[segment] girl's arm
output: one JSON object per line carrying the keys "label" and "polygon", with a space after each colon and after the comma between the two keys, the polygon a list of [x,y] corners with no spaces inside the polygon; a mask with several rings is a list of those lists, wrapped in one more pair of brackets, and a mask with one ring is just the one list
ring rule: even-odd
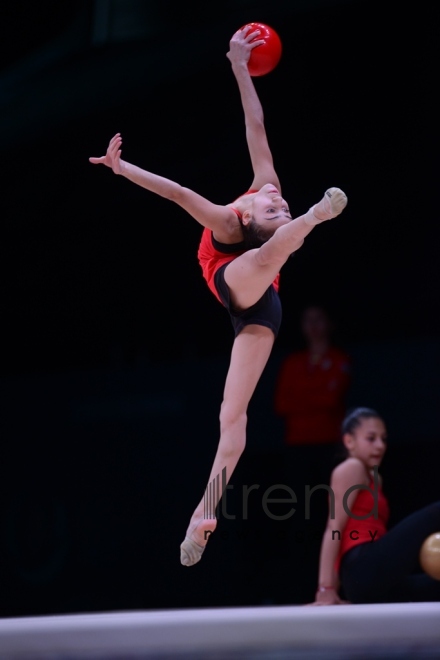
{"label": "girl's arm", "polygon": [[[264,43],[264,40],[258,40],[258,33],[247,27],[236,32],[230,42],[230,49],[226,55],[231,62],[232,69],[238,85],[245,117],[246,137],[254,174],[254,178],[251,187],[253,189],[260,189],[264,184],[271,183],[281,192],[280,183],[274,168],[272,155],[268,142],[264,122],[263,110],[247,66],[252,49]],[[250,40],[257,38],[252,44]]]}
{"label": "girl's arm", "polygon": [[[314,605],[323,605],[342,604],[338,594],[339,586],[339,578],[335,570],[335,564],[340,548],[340,541],[348,519],[348,515],[343,506],[344,496],[348,489],[355,485],[362,484],[367,485],[367,481],[365,467],[357,458],[348,458],[333,470],[330,485],[334,494],[334,518],[331,518],[331,510],[329,515],[321,546],[318,583]],[[346,506],[350,512],[358,491],[353,491],[346,500]]]}
{"label": "girl's arm", "polygon": [[112,169],[115,174],[123,176],[134,183],[179,205],[203,226],[214,231],[217,239],[226,243],[242,240],[241,232],[235,213],[229,207],[212,203],[204,197],[185,187],[171,180],[140,168],[128,162],[121,159],[122,138],[118,132],[110,141],[106,155],[101,157],[90,157],[89,161],[93,164],[102,164]]}

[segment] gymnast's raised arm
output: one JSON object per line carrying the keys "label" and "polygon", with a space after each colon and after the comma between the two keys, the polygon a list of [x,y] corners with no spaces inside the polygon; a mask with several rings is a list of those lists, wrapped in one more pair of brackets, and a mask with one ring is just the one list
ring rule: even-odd
{"label": "gymnast's raised arm", "polygon": [[250,189],[258,190],[264,185],[269,183],[276,187],[281,195],[280,183],[274,167],[272,154],[268,142],[264,122],[263,109],[248,69],[248,64],[252,49],[257,48],[265,41],[258,39],[260,31],[246,26],[235,33],[230,41],[227,56],[231,63],[232,70],[238,85],[245,118],[246,138],[254,174],[254,178]]}

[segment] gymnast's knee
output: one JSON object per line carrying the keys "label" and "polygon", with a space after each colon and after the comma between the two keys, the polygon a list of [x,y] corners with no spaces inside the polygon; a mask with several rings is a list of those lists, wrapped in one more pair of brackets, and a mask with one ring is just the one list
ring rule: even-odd
{"label": "gymnast's knee", "polygon": [[220,412],[220,426],[222,445],[221,449],[223,453],[230,455],[241,455],[245,448],[246,440],[246,436],[247,416],[246,411],[237,410],[236,406],[231,402],[223,401]]}

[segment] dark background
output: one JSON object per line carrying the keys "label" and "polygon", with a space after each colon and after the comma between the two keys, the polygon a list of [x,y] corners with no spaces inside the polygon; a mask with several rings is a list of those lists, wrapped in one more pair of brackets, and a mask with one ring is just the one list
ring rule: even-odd
{"label": "dark background", "polygon": [[[300,344],[298,320],[301,307],[312,301],[326,304],[337,322],[338,340],[353,356],[354,381],[348,404],[377,406],[389,425],[391,449],[383,467],[395,519],[440,496],[438,482],[440,318],[437,293],[439,224],[437,184],[438,122],[438,9],[431,1],[396,7],[387,2],[339,1],[205,2],[78,1],[6,2],[1,9],[0,116],[2,155],[2,358],[1,565],[0,605],[3,616],[74,611],[306,602],[314,596],[320,528],[301,523],[306,540],[285,543],[286,525],[270,527],[258,499],[246,522],[239,515],[241,485],[278,483],[283,428],[272,412],[273,384],[282,355]],[[233,477],[235,522],[222,518],[201,563],[187,570],[179,564],[179,547],[191,512],[201,496],[218,438],[218,412],[233,334],[229,320],[202,280],[196,256],[200,227],[180,209],[87,160],[103,154],[113,133],[123,133],[123,158],[190,187],[218,203],[228,203],[248,187],[252,179],[239,96],[226,54],[232,33],[248,21],[262,21],[277,29],[283,44],[283,56],[275,72],[254,80],[264,107],[267,131],[285,196],[296,216],[319,200],[327,186],[340,186],[350,202],[341,217],[316,229],[282,272],[283,325],[274,352],[250,408],[249,445]]]}

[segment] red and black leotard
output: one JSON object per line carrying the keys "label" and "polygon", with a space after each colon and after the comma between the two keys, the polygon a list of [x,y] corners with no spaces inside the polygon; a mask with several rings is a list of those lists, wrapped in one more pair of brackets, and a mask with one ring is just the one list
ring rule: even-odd
{"label": "red and black leotard", "polygon": [[[202,271],[203,276],[212,292],[219,301],[222,302],[215,285],[214,278],[215,274],[220,267],[227,264],[246,251],[243,241],[235,244],[224,244],[219,242],[214,238],[212,230],[204,228],[198,250],[198,258]],[[277,293],[279,289],[279,273],[273,283]],[[237,209],[232,208],[240,219],[241,215]],[[250,190],[245,194],[249,194],[258,191]]]}

